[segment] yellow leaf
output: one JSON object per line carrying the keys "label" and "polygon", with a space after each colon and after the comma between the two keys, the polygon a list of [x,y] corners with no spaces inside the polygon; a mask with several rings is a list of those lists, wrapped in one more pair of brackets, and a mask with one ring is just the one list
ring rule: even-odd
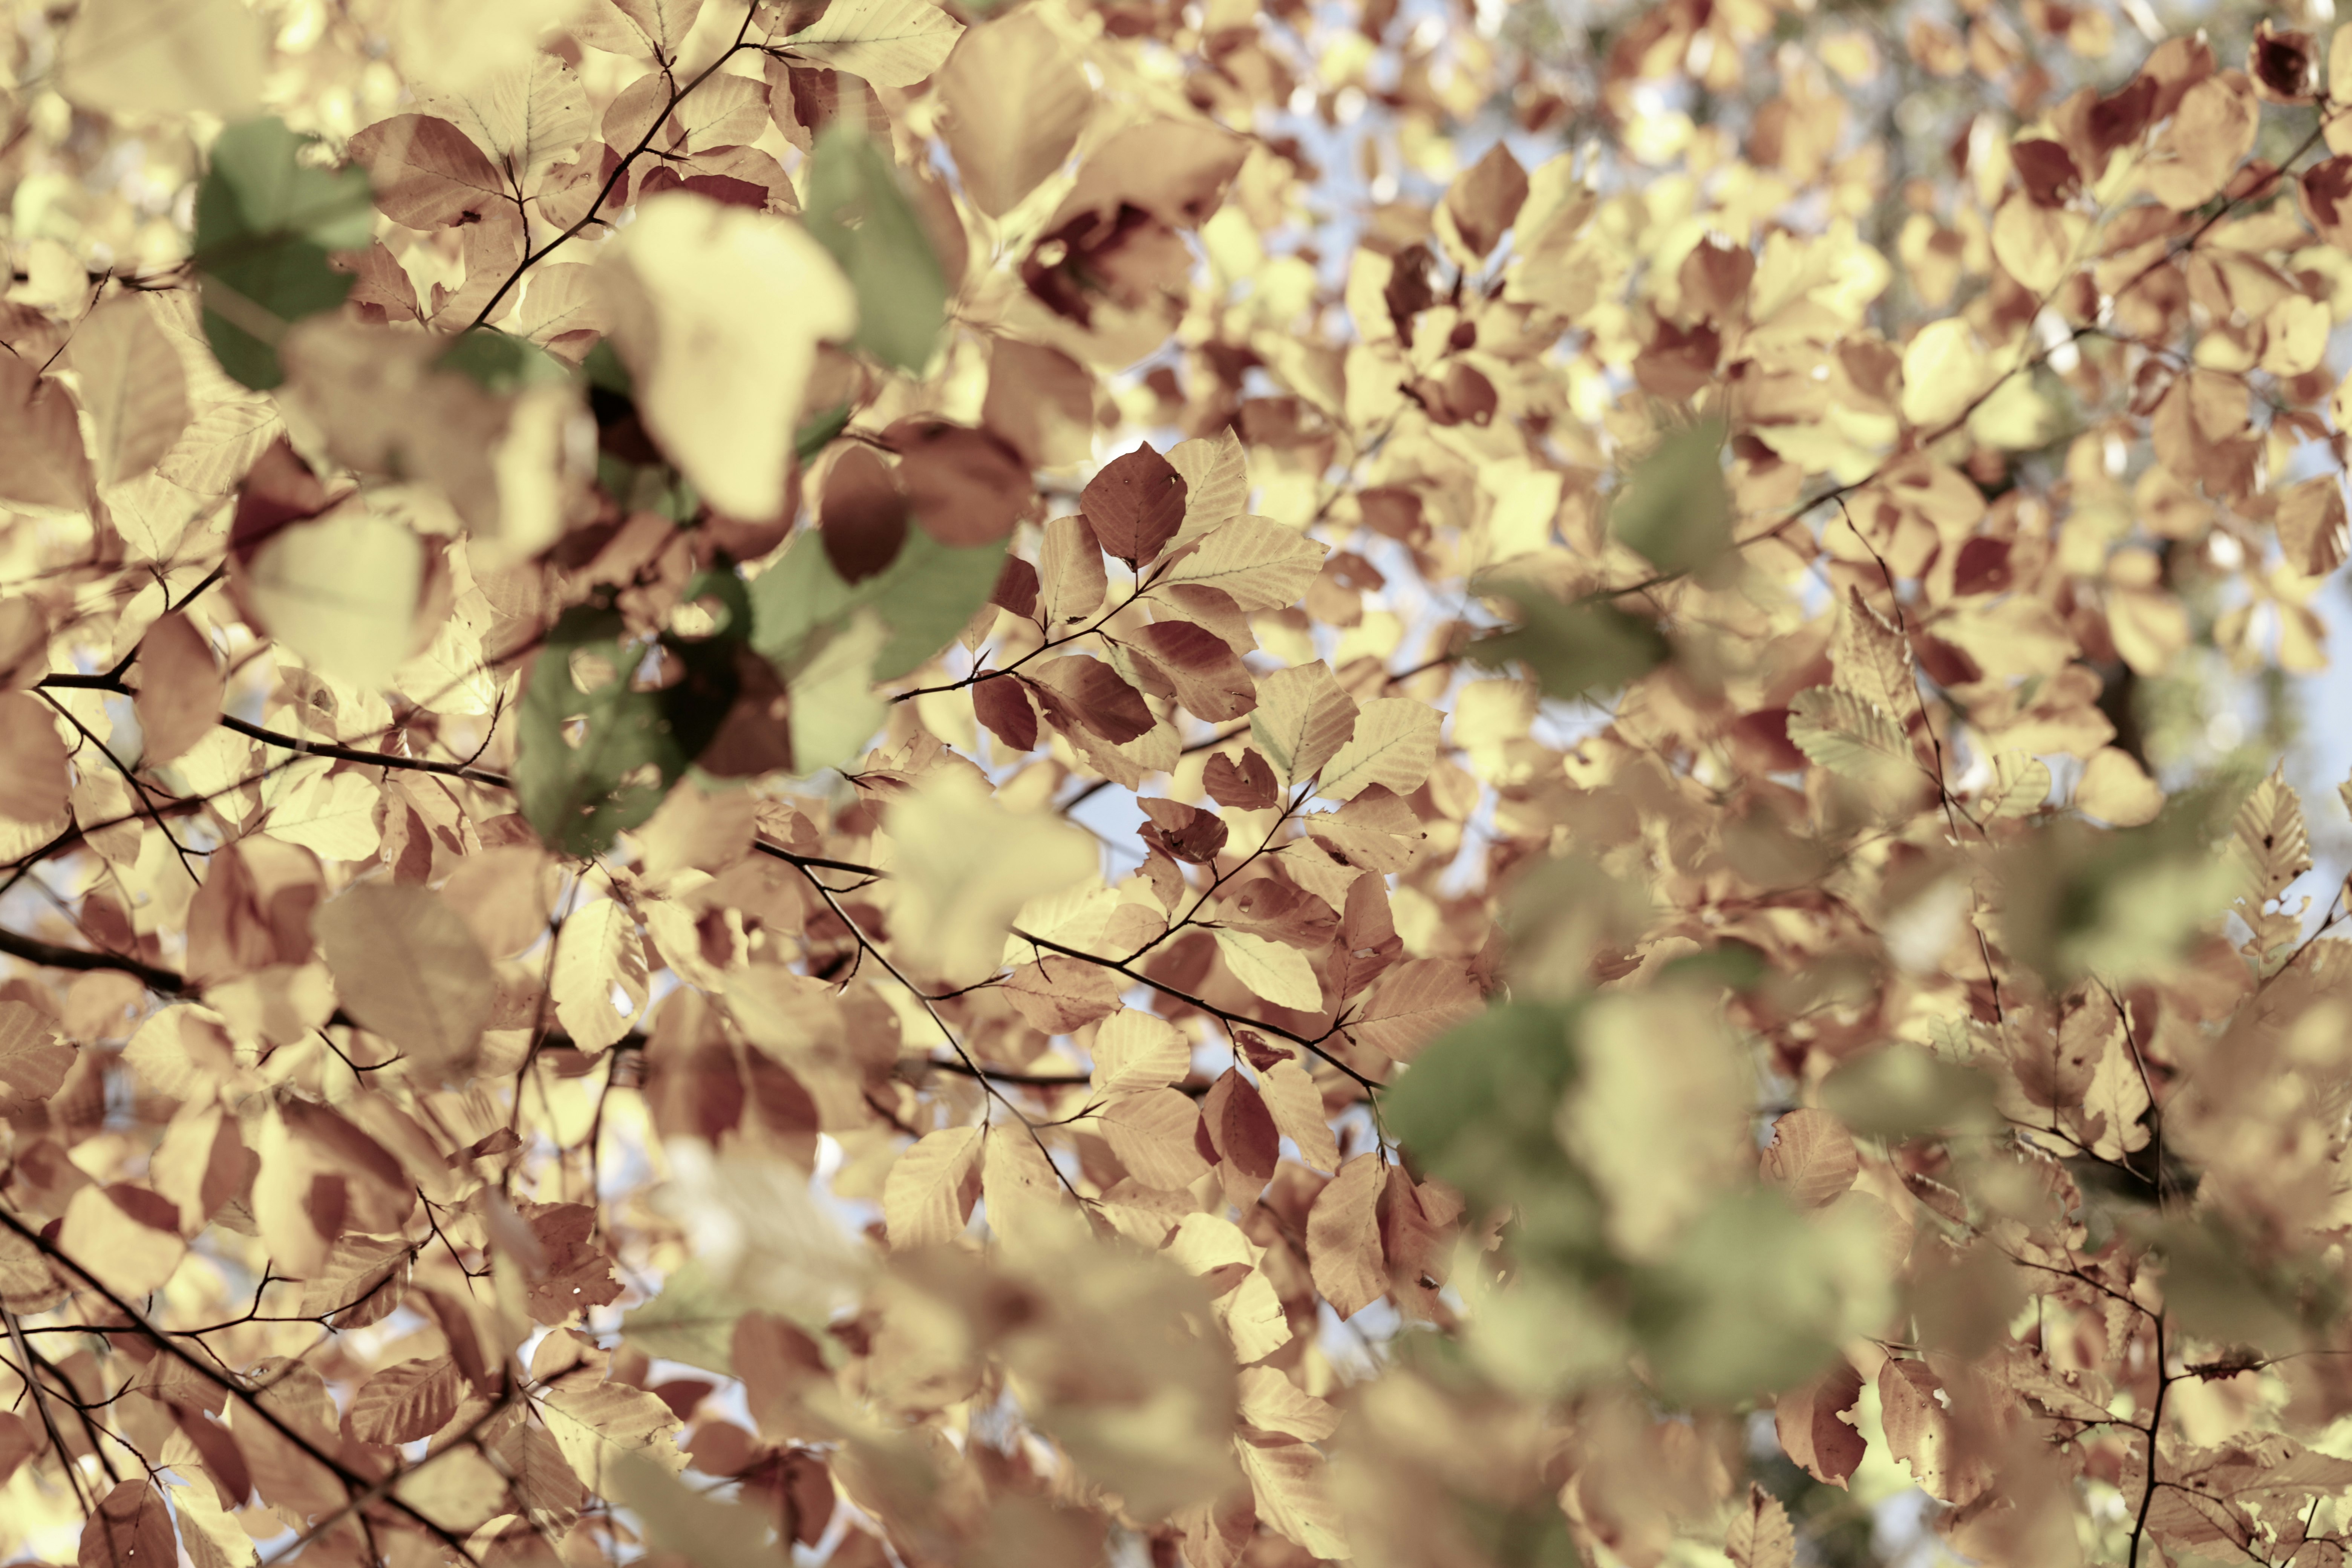
{"label": "yellow leaf", "polygon": [[457,1063],[471,1052],[488,1019],[496,984],[490,963],[465,921],[436,895],[422,887],[375,881],[358,884],[320,909],[312,923],[346,1010],[363,1026],[386,1037],[435,1068]]}
{"label": "yellow leaf", "polygon": [[119,1295],[134,1300],[163,1288],[188,1250],[176,1227],[176,1206],[152,1192],[134,1187],[108,1188],[93,1184],[81,1187],[68,1206],[58,1242],[68,1255],[79,1260]]}
{"label": "yellow leaf", "polygon": [[1187,1187],[1210,1169],[1197,1150],[1202,1124],[1198,1105],[1180,1090],[1163,1087],[1118,1095],[1097,1116],[1105,1139],[1134,1180],[1145,1186],[1166,1191]]}
{"label": "yellow leaf", "polygon": [[1244,516],[1223,523],[1202,536],[1199,548],[1178,562],[1156,581],[1160,584],[1196,583],[1221,589],[1246,612],[1283,608],[1297,601],[1320,569],[1328,547],[1283,524],[1263,518]]}
{"label": "yellow leaf", "polygon": [[1098,1096],[1170,1086],[1187,1074],[1192,1061],[1191,1045],[1175,1026],[1151,1014],[1127,1009],[1101,1021],[1090,1047],[1093,1063],[1091,1089]]}
{"label": "yellow leaf", "polygon": [[[557,1018],[580,1049],[599,1052],[620,1039],[647,1001],[647,966],[633,914],[616,900],[606,899],[585,904],[565,921],[558,935],[551,987]],[[614,1005],[616,989],[627,997],[631,1005],[625,1013]]]}
{"label": "yellow leaf", "polygon": [[1309,1012],[1318,1010],[1322,1003],[1321,987],[1304,952],[1289,945],[1220,926],[1213,932],[1217,949],[1235,979],[1255,994],[1278,1006]]}
{"label": "yellow leaf", "polygon": [[975,1125],[943,1129],[927,1133],[893,1163],[883,1194],[883,1214],[893,1249],[944,1245],[962,1234],[978,1194],[978,1167],[984,1129]]}
{"label": "yellow leaf", "polygon": [[1297,1060],[1284,1060],[1259,1075],[1260,1091],[1279,1132],[1294,1141],[1303,1163],[1318,1170],[1336,1171],[1340,1163],[1338,1146],[1328,1120],[1321,1094],[1304,1068]]}
{"label": "yellow leaf", "polygon": [[830,256],[796,222],[674,191],[641,203],[634,222],[608,245],[597,266],[614,343],[635,378],[638,406],[646,425],[698,489],[723,513],[764,522],[782,510],[793,429],[818,341],[846,338],[856,327],[856,297]]}
{"label": "yellow leaf", "polygon": [[1976,343],[1973,327],[1966,319],[1955,317],[1931,321],[1916,333],[1904,352],[1902,415],[1913,426],[1927,430],[1939,429],[1959,416],[1990,380],[1992,370]]}
{"label": "yellow leaf", "polygon": [[260,106],[267,36],[261,16],[237,0],[89,0],[78,8],[58,47],[56,86],[69,101],[95,112],[132,116],[174,116],[198,110],[229,120],[249,115]]}
{"label": "yellow leaf", "polygon": [[1357,703],[1339,686],[1327,665],[1318,659],[1311,663],[1284,667],[1269,673],[1258,682],[1258,704],[1250,716],[1251,737],[1287,785],[1321,771],[1356,732],[1360,711]]}
{"label": "yellow leaf", "polygon": [[1083,830],[1048,816],[1011,811],[967,768],[942,765],[892,805],[887,825],[895,853],[893,927],[899,949],[919,968],[952,984],[974,982],[995,970],[1016,911],[1033,897],[1060,891],[1097,874],[1095,840]]}
{"label": "yellow leaf", "polygon": [[2138,826],[2152,820],[2162,808],[2165,795],[2133,757],[2114,746],[2104,747],[2090,760],[2075,790],[2074,803],[2078,810],[2119,827]]}
{"label": "yellow leaf", "polygon": [[1091,110],[1094,90],[1051,26],[1034,11],[1023,10],[991,20],[965,33],[936,80],[936,90],[950,114],[941,130],[973,205],[990,216],[1003,216],[1066,160]]}
{"label": "yellow leaf", "polygon": [[1383,698],[1363,705],[1351,737],[1322,768],[1317,792],[1329,799],[1348,800],[1376,784],[1402,796],[1413,793],[1427,778],[1434,761],[1443,714],[1428,704],[1411,698]]}
{"label": "yellow leaf", "polygon": [[674,1475],[684,1468],[687,1458],[675,1440],[683,1425],[662,1400],[645,1391],[619,1384],[583,1382],[578,1384],[562,1384],[539,1402],[549,1432],[582,1482],[600,1494],[607,1489],[616,1468],[634,1458]]}
{"label": "yellow leaf", "polygon": [[246,584],[247,599],[268,633],[318,671],[362,688],[388,685],[412,647],[415,618],[425,580],[425,546],[413,531],[354,498],[314,521],[292,524],[269,538],[257,554]]}
{"label": "yellow leaf", "polygon": [[835,0],[818,22],[777,42],[795,56],[837,70],[850,72],[881,87],[908,87],[931,75],[946,60],[964,28],[930,0]]}
{"label": "yellow leaf", "polygon": [[157,322],[147,295],[133,293],[104,301],[76,329],[65,359],[80,381],[80,401],[92,422],[91,457],[101,486],[118,483],[151,470],[177,439],[191,419],[185,374],[178,351]]}

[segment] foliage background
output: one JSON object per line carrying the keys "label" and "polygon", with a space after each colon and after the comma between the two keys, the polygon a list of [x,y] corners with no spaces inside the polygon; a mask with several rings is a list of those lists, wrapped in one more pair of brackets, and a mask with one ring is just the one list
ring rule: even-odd
{"label": "foliage background", "polygon": [[2325,645],[2341,609],[2347,180],[2352,41],[2315,9],[2083,5],[1060,5],[381,0],[11,6],[0,434],[0,1087],[5,1087],[0,1534],[16,1555],[96,1563],[779,1561],[1794,1564],[1922,1560],[2341,1563],[2352,1455],[2345,1424],[2346,951],[2331,931],[2352,835],[2329,786],[2352,767]]}

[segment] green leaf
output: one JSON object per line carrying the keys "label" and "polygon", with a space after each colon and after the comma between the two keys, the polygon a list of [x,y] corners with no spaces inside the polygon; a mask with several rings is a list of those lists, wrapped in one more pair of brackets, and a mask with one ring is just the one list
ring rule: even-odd
{"label": "green leaf", "polygon": [[941,545],[921,530],[910,530],[898,555],[885,571],[852,585],[835,572],[813,531],[800,534],[779,561],[751,585],[755,626],[751,645],[786,674],[815,651],[809,640],[819,629],[845,625],[853,610],[871,608],[890,632],[874,659],[871,679],[884,682],[908,675],[943,649],[988,602],[1003,563],[1003,543],[961,548]]}
{"label": "green leaf", "polygon": [[1898,1140],[1941,1129],[1990,1121],[1994,1116],[1991,1087],[1979,1071],[1940,1057],[1915,1043],[1900,1041],[1851,1060],[1828,1076],[1820,1091],[1820,1104],[1857,1133]]}
{"label": "green leaf", "polygon": [[1915,761],[1900,725],[1883,710],[1843,689],[1816,687],[1799,692],[1790,703],[1788,729],[1789,740],[1815,763],[1843,775],[1865,782],[1892,781]]}
{"label": "green leaf", "polygon": [[534,385],[561,383],[569,380],[573,373],[562,361],[525,339],[487,329],[459,334],[436,362],[436,368],[460,372],[491,393],[504,396]]}
{"label": "green leaf", "polygon": [[1719,555],[1731,542],[1732,513],[1720,464],[1724,433],[1719,424],[1708,422],[1667,436],[1635,468],[1614,497],[1608,517],[1617,537],[1665,573],[1692,571]]}
{"label": "green leaf", "polygon": [[1548,697],[1571,700],[1591,692],[1619,688],[1664,662],[1672,650],[1655,626],[1598,599],[1563,605],[1534,589],[1491,589],[1494,596],[1509,598],[1517,608],[1519,626],[1474,641],[1467,654],[1472,662],[1490,668],[1522,664]]}
{"label": "green leaf", "polygon": [[1381,1101],[1387,1129],[1430,1172],[1454,1184],[1475,1202],[1518,1203],[1530,1252],[1577,1253],[1597,1241],[1600,1232],[1599,1200],[1582,1173],[1569,1160],[1554,1127],[1561,1099],[1579,1069],[1575,1031],[1579,1010],[1575,1005],[1519,1002],[1497,1005],[1444,1034],[1426,1048]]}
{"label": "green leaf", "polygon": [[844,403],[803,423],[797,429],[794,436],[796,457],[803,465],[811,461],[845,428],[853,413],[852,405]]}
{"label": "green leaf", "polygon": [[225,372],[249,387],[265,391],[283,383],[276,345],[292,321],[340,308],[355,279],[331,267],[331,252],[364,247],[372,237],[373,213],[368,176],[357,167],[331,170],[305,165],[299,156],[307,142],[277,119],[263,119],[229,126],[213,144],[211,164],[197,192],[194,258],[199,269],[205,335]]}
{"label": "green leaf", "polygon": [[932,357],[944,323],[948,291],[940,262],[902,186],[900,176],[887,152],[859,132],[836,121],[815,142],[804,220],[810,233],[830,252],[856,289],[860,321],[855,342],[887,363],[919,374]]}
{"label": "green leaf", "polygon": [[564,613],[530,668],[520,706],[516,788],[525,817],[549,845],[568,855],[595,854],[654,814],[669,788],[715,735],[737,693],[730,639],[716,637],[698,643],[665,642],[665,647],[685,666],[684,678],[664,689],[637,690],[633,677],[650,650],[644,645],[621,641],[625,623],[615,610],[583,605]]}
{"label": "green leaf", "polygon": [[690,1258],[669,1275],[658,1296],[623,1316],[622,1334],[651,1356],[682,1362],[730,1378],[736,1374],[731,1360],[731,1342],[736,1322],[751,1306],[712,1279],[700,1258]]}

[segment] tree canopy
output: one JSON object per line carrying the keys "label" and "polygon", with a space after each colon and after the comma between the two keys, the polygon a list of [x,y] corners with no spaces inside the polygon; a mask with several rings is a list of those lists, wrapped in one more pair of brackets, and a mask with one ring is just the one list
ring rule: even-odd
{"label": "tree canopy", "polygon": [[2314,866],[2352,802],[2297,796],[2292,678],[2324,668],[2352,418],[2352,36],[2325,8],[1801,0],[17,0],[0,36],[0,1558],[100,1565],[1114,1564],[1775,1568],[1886,1561],[1894,1497],[1973,1563],[2341,1568],[2352,1502],[2352,910]]}

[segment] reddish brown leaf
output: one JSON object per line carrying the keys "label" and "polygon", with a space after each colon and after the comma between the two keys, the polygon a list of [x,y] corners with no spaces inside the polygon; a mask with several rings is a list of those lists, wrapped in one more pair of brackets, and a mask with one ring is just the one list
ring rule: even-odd
{"label": "reddish brown leaf", "polygon": [[159,1489],[143,1480],[121,1482],[105,1495],[83,1529],[77,1558],[78,1568],[171,1568],[177,1561],[177,1545],[169,1510]]}
{"label": "reddish brown leaf", "polygon": [[1221,723],[1243,717],[1257,705],[1256,680],[1224,639],[1202,626],[1183,621],[1162,621],[1141,627],[1135,639],[1171,680],[1177,701],[1202,720]]}
{"label": "reddish brown leaf", "polygon": [[917,524],[942,544],[965,547],[992,543],[1007,536],[1028,507],[1031,498],[1028,467],[1005,444],[988,432],[934,420],[903,420],[886,430],[883,440],[902,457],[898,477]]}
{"label": "reddish brown leaf", "polygon": [[1273,806],[1280,798],[1279,787],[1270,764],[1253,748],[1244,747],[1238,763],[1223,752],[1211,757],[1203,773],[1204,788],[1219,805],[1234,809],[1262,810]]}
{"label": "reddish brown leaf", "polygon": [[1841,1359],[1809,1382],[1781,1394],[1775,1405],[1776,1429],[1781,1447],[1791,1460],[1821,1482],[1843,1489],[1864,1456],[1867,1444],[1857,1430],[1840,1417],[1853,1408],[1862,1390],[1862,1377]]}
{"label": "reddish brown leaf", "polygon": [[1016,677],[997,674],[976,683],[971,689],[975,716],[1002,743],[1013,752],[1027,752],[1035,747],[1038,736],[1038,716],[1023,682]]}
{"label": "reddish brown leaf", "polygon": [[1116,745],[1139,738],[1153,727],[1153,717],[1142,695],[1106,662],[1077,657],[1055,658],[1039,668],[1031,688],[1048,716],[1066,732],[1080,726]]}
{"label": "reddish brown leaf", "polygon": [[889,466],[869,448],[855,445],[843,453],[827,474],[819,510],[820,536],[828,560],[845,582],[856,583],[883,572],[898,556],[906,537],[910,506]]}
{"label": "reddish brown leaf", "polygon": [[425,114],[402,114],[369,126],[351,137],[352,158],[366,169],[377,207],[395,222],[415,229],[429,229],[480,221],[508,198],[502,176],[478,147],[454,123]]}
{"label": "reddish brown leaf", "polygon": [[1187,483],[1159,452],[1145,445],[1110,462],[1086,486],[1080,500],[1086,516],[1108,552],[1136,567],[1152,562],[1182,525]]}
{"label": "reddish brown leaf", "polygon": [[1257,1088],[1230,1068],[1216,1081],[1202,1100],[1202,1112],[1211,1143],[1221,1162],[1219,1168],[1228,1199],[1244,1209],[1254,1203],[1276,1171],[1281,1137]]}
{"label": "reddish brown leaf", "polygon": [[1137,804],[1150,820],[1138,828],[1139,834],[1149,843],[1180,860],[1193,864],[1210,864],[1226,843],[1228,826],[1216,814],[1169,800],[1154,797],[1139,797]]}

